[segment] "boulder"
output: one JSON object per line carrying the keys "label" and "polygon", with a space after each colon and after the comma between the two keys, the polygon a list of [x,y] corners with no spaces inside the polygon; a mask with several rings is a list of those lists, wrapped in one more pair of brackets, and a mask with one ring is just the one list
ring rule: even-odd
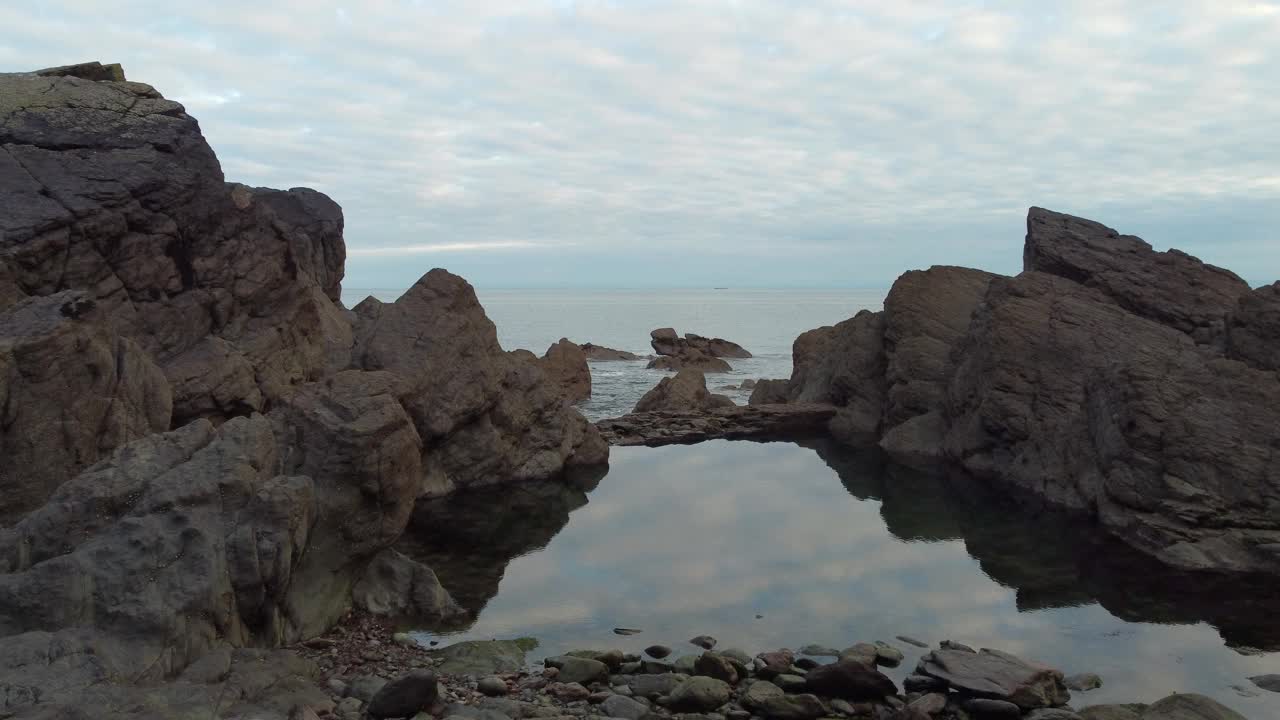
{"label": "boulder", "polygon": [[758,707],[760,714],[771,720],[813,720],[827,715],[827,710],[819,698],[811,694],[784,694],[780,696],[771,696],[765,699]]}
{"label": "boulder", "polygon": [[660,356],[652,360],[646,365],[646,369],[656,369],[670,371],[679,371],[683,369],[695,370],[706,373],[724,373],[732,371],[732,367],[724,360],[696,351],[691,351],[679,357],[665,356]]}
{"label": "boulder", "polygon": [[884,313],[863,310],[847,321],[802,333],[793,344],[793,367],[789,393],[791,402],[831,404],[841,408],[830,424],[830,431],[836,438],[848,442],[858,442],[874,436],[879,430],[885,403],[885,359],[883,351]]}
{"label": "boulder", "polygon": [[1101,677],[1094,673],[1080,673],[1072,675],[1066,677],[1064,682],[1069,690],[1084,692],[1100,688],[1103,684]]}
{"label": "boulder", "polygon": [[650,712],[649,706],[632,698],[617,694],[612,694],[600,704],[600,709],[606,717],[619,718],[626,720],[640,720]]}
{"label": "boulder", "polygon": [[370,717],[380,720],[384,718],[411,718],[420,711],[428,709],[436,700],[438,693],[438,684],[434,673],[428,670],[416,670],[390,681],[371,698],[366,711]]}
{"label": "boulder", "polygon": [[436,670],[442,674],[453,675],[486,675],[520,671],[525,665],[526,654],[537,647],[537,641],[531,638],[521,638],[513,640],[465,641],[430,651],[429,655],[437,660]]}
{"label": "boulder", "polygon": [[707,651],[697,658],[694,667],[694,674],[711,677],[722,680],[732,685],[738,683],[739,676],[733,660],[713,652]]}
{"label": "boulder", "polygon": [[452,619],[466,614],[465,610],[457,604],[430,568],[389,547],[373,557],[352,589],[352,603],[358,608],[371,614],[399,618],[418,618],[435,621]]}
{"label": "boulder", "polygon": [[1280,693],[1280,674],[1265,674],[1248,678],[1253,684],[1265,690]]}
{"label": "boulder", "polygon": [[1280,281],[1257,289],[1240,297],[1236,306],[1227,318],[1226,333],[1226,352],[1228,356],[1258,369],[1275,371],[1280,370]]}
{"label": "boulder", "polygon": [[567,683],[579,683],[585,685],[597,681],[607,679],[609,672],[609,667],[604,663],[594,659],[570,656],[552,656],[545,660],[545,666],[555,668],[559,671],[556,676],[557,680]]}
{"label": "boulder", "polygon": [[1246,720],[1243,715],[1206,696],[1193,693],[1181,693],[1168,696],[1151,704],[1142,712],[1141,720]]}
{"label": "boulder", "polygon": [[766,679],[788,672],[795,659],[794,653],[786,648],[775,651],[765,652],[757,655],[753,663],[757,676]]}
{"label": "boulder", "polygon": [[705,378],[702,372],[695,370],[682,370],[673,377],[662,378],[656,386],[645,394],[636,404],[633,412],[674,411],[695,411],[734,406],[733,400],[725,396],[711,393],[707,390]]}
{"label": "boulder", "polygon": [[1010,702],[1023,710],[1062,705],[1070,699],[1061,671],[1042,665],[1025,661],[1010,654],[995,650],[983,649],[976,653],[959,650],[935,650],[921,659],[917,672],[946,681],[952,689],[979,697]]}
{"label": "boulder", "polygon": [[878,700],[897,694],[897,689],[892,680],[871,666],[855,661],[842,659],[837,662],[815,668],[805,675],[806,683],[809,690],[817,695],[842,698],[855,701],[868,700]]}
{"label": "boulder", "polygon": [[705,372],[729,372],[731,368],[728,363],[720,359],[724,357],[737,358],[752,358],[750,353],[735,343],[718,338],[707,338],[689,333],[682,338],[671,328],[660,328],[651,332],[651,345],[659,356],[648,365],[649,368],[672,370],[695,369]]}
{"label": "boulder", "polygon": [[710,712],[729,701],[732,693],[731,687],[724,681],[704,676],[693,676],[683,681],[671,691],[669,707],[676,711],[699,712]]}
{"label": "boulder", "polygon": [[619,350],[589,343],[582,343],[580,348],[588,361],[604,362],[607,361],[630,361],[644,359],[639,355],[626,351]]}
{"label": "boulder", "polygon": [[772,379],[761,379],[754,384],[748,403],[750,405],[774,404],[788,402],[790,390],[790,380]]}
{"label": "boulder", "polygon": [[587,362],[587,356],[580,347],[567,339],[561,338],[558,342],[550,346],[541,359],[541,366],[549,381],[559,386],[561,393],[569,404],[575,404],[591,397],[591,374]]}

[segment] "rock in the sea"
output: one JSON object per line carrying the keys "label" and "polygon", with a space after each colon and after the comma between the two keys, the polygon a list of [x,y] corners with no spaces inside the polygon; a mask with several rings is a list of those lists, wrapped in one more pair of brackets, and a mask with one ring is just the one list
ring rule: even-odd
{"label": "rock in the sea", "polygon": [[550,346],[541,359],[541,366],[549,381],[557,385],[568,404],[575,404],[591,397],[591,374],[587,362],[587,357],[581,347],[562,337],[558,342]]}
{"label": "rock in the sea", "polygon": [[753,357],[750,353],[736,343],[719,338],[707,338],[687,332],[682,339],[673,328],[661,328],[651,331],[651,345],[658,355],[680,357],[693,353],[700,353],[711,357],[746,358]]}
{"label": "rock in the sea", "polygon": [[1094,673],[1080,673],[1067,676],[1063,682],[1069,690],[1083,692],[1097,689],[1103,686],[1103,682],[1100,676]]}
{"label": "rock in the sea", "polygon": [[438,692],[438,686],[435,674],[428,670],[417,670],[401,676],[389,682],[375,694],[368,704],[366,711],[373,718],[407,718],[427,709],[435,702]]}
{"label": "rock in the sea", "polygon": [[1267,674],[1250,677],[1249,678],[1253,684],[1265,690],[1280,693],[1280,674]]}
{"label": "rock in the sea", "polygon": [[788,402],[790,398],[790,384],[789,380],[773,379],[761,379],[756,383],[748,401],[749,405],[775,404]]}
{"label": "rock in the sea", "polygon": [[696,370],[682,370],[673,377],[662,378],[656,386],[645,394],[636,404],[634,412],[673,411],[691,411],[706,410],[722,407],[731,407],[735,404],[731,399],[725,396],[710,393],[707,389],[704,373]]}
{"label": "rock in the sea", "polygon": [[921,648],[928,648],[929,644],[909,636],[899,635],[895,638],[909,645]]}
{"label": "rock in the sea", "polygon": [[690,654],[679,656],[673,663],[673,668],[675,672],[687,675],[692,675],[695,671],[698,656]]}
{"label": "rock in the sea", "polygon": [[715,646],[717,641],[714,637],[707,635],[699,635],[689,640],[690,643],[707,650],[711,650]]}
{"label": "rock in the sea", "polygon": [[[1151,704],[1142,712],[1141,720],[1246,720],[1245,716],[1204,695],[1192,693],[1181,693],[1168,696]],[[1085,716],[1090,720],[1096,719]]]}
{"label": "rock in the sea", "polygon": [[799,649],[799,654],[815,657],[837,657],[841,654],[839,650],[825,646],[816,644],[808,644]]}
{"label": "rock in the sea", "polygon": [[876,641],[874,645],[876,649],[875,662],[880,665],[891,667],[895,667],[903,661],[905,656],[900,650],[882,641]]}
{"label": "rock in the sea", "polygon": [[780,687],[767,680],[753,680],[746,688],[741,697],[741,702],[744,707],[759,712],[771,700],[783,697],[785,693]]}
{"label": "rock in the sea", "polygon": [[961,650],[936,650],[922,658],[916,671],[945,681],[954,689],[982,697],[1010,702],[1025,710],[1062,705],[1070,699],[1061,671],[1042,665],[1025,661],[1010,654],[995,650],[983,649],[975,654]]}
{"label": "rock in the sea", "polygon": [[843,698],[851,700],[878,700],[897,694],[897,689],[892,680],[871,666],[855,661],[842,659],[837,662],[821,666],[810,671],[805,675],[806,684],[809,690],[817,695]]}
{"label": "rock in the sea", "polygon": [[630,361],[644,359],[639,355],[626,351],[618,350],[589,343],[584,343],[579,346],[588,361],[604,362],[607,361]]}
{"label": "rock in the sea", "polygon": [[664,659],[672,653],[672,648],[664,645],[653,645],[645,648],[644,652],[655,659]]}
{"label": "rock in the sea", "polygon": [[656,369],[669,371],[694,370],[705,373],[726,373],[732,371],[732,367],[725,360],[696,351],[690,351],[679,357],[665,356],[660,356],[647,363],[646,369]]}
{"label": "rock in the sea", "polygon": [[683,681],[670,692],[670,708],[677,711],[706,712],[714,710],[727,702],[731,696],[731,687],[725,681],[705,676],[693,676]]}
{"label": "rock in the sea", "polygon": [[754,660],[753,664],[757,675],[762,678],[769,679],[779,674],[788,672],[794,661],[794,653],[786,648],[775,651],[759,653]]}
{"label": "rock in the sea", "polygon": [[871,667],[876,665],[879,649],[875,644],[862,642],[854,645],[841,651],[839,657],[843,660],[847,660],[857,662]]}

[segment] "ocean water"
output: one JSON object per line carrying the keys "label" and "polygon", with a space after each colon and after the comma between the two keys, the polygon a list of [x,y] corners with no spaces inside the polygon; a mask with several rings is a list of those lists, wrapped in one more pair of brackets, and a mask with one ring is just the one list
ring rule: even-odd
{"label": "ocean water", "polygon": [[[700,651],[686,640],[703,633],[750,652],[815,643],[843,648],[859,641],[889,640],[908,655],[901,667],[886,671],[900,684],[924,651],[894,639],[901,633],[935,645],[945,639],[1004,650],[1072,672],[1097,672],[1106,683],[1100,690],[1073,694],[1074,707],[1111,702],[1150,702],[1175,691],[1206,693],[1251,718],[1280,718],[1280,695],[1254,687],[1247,677],[1280,671],[1280,612],[1274,587],[1217,586],[1172,575],[1124,549],[1098,540],[1087,526],[1054,514],[1030,514],[974,487],[888,464],[875,451],[860,452],[823,445],[713,441],[690,446],[612,448],[610,470],[593,488],[540,484],[467,492],[421,506],[398,549],[430,565],[472,617],[453,627],[410,626],[422,643],[532,636],[541,642],[531,661],[577,648],[639,650],[657,642],[676,648],[676,656]],[[613,634],[613,627],[639,628],[644,632],[627,638]]]}
{"label": "ocean water", "polygon": [[[845,320],[863,309],[880,310],[886,290],[712,290],[477,290],[478,297],[497,329],[500,343],[507,350],[523,348],[540,355],[562,336],[581,344],[587,342],[649,356],[649,331],[662,327],[735,341],[754,354],[750,359],[730,359],[731,373],[708,375],[708,386],[744,405],[751,392],[720,389],[725,385],[739,385],[744,378],[788,378],[791,371],[791,346],[796,336],[807,330]],[[667,373],[644,369],[648,361],[592,362],[593,396],[579,407],[592,420],[627,414],[644,393]],[[343,291],[343,302],[350,308],[369,295],[391,303],[403,291],[352,289]]]}

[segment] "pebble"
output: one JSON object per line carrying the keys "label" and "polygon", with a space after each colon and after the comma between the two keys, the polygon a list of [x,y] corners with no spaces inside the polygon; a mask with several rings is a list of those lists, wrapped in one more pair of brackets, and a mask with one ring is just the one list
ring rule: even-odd
{"label": "pebble", "polygon": [[477,686],[478,691],[487,696],[494,697],[505,696],[509,691],[506,682],[500,678],[495,676],[483,677],[478,681]]}
{"label": "pebble", "polygon": [[699,635],[689,640],[690,643],[708,650],[712,650],[717,643],[716,638],[708,635]]}
{"label": "pebble", "polygon": [[1103,683],[1102,679],[1097,674],[1091,673],[1080,673],[1066,677],[1065,684],[1070,690],[1084,692],[1102,687]]}
{"label": "pebble", "polygon": [[662,659],[670,655],[674,651],[670,647],[663,645],[653,645],[645,648],[644,652],[654,659]]}

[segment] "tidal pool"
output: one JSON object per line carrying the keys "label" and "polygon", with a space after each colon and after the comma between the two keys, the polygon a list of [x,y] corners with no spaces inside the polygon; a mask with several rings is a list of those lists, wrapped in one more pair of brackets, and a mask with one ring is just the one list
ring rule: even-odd
{"label": "tidal pool", "polygon": [[[700,652],[686,640],[700,634],[714,635],[722,647],[740,647],[750,652],[815,643],[842,648],[859,641],[887,640],[908,654],[901,668],[887,671],[900,682],[924,651],[893,639],[909,635],[935,645],[944,638],[1007,651],[1072,672],[1097,672],[1106,682],[1102,689],[1072,695],[1075,707],[1108,702],[1150,702],[1173,691],[1205,693],[1251,717],[1280,717],[1280,695],[1252,686],[1247,677],[1280,670],[1280,589],[1270,582],[1253,585],[1177,576],[1098,538],[1091,528],[1052,512],[1027,511],[968,482],[889,465],[877,454],[816,445],[714,441],[690,446],[612,449],[610,472],[590,488],[545,484],[467,492],[420,507],[401,550],[429,564],[472,617],[464,627],[416,628],[423,642],[532,636],[541,642],[536,658],[576,648],[639,650],[655,642],[673,646],[678,654]],[[641,628],[643,633],[626,638],[612,633],[614,627]]]}

